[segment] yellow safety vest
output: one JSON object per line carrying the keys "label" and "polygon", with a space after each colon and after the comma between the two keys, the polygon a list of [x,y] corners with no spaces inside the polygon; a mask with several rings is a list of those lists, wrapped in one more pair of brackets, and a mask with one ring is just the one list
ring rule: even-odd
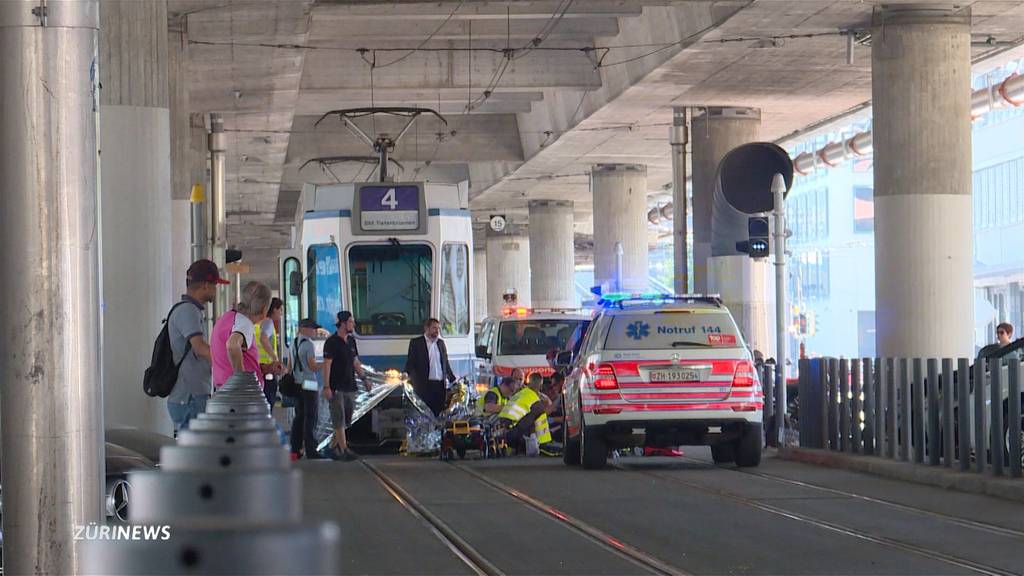
{"label": "yellow safety vest", "polygon": [[[260,336],[261,330],[260,324],[256,324],[254,328],[254,335],[259,353],[259,360],[260,364],[270,364],[273,362],[273,358],[268,351],[265,351],[262,345]],[[276,328],[272,333],[271,338],[272,347],[276,351],[278,348],[278,336]]]}
{"label": "yellow safety vest", "polygon": [[[497,404],[499,407],[503,407],[508,403],[508,399],[504,397],[499,387],[494,385],[488,392],[488,393],[492,392],[496,394],[497,398]],[[486,402],[487,392],[478,398],[476,402],[476,413],[480,416],[485,414],[484,410]]]}
{"label": "yellow safety vest", "polygon": [[[540,397],[535,391],[528,387],[525,387],[518,392],[504,405],[499,417],[509,420],[513,422],[518,422],[529,413],[532,407],[535,403],[540,402]],[[545,444],[552,441],[552,437],[550,432],[547,414],[542,414],[535,420],[535,430],[539,444]]]}

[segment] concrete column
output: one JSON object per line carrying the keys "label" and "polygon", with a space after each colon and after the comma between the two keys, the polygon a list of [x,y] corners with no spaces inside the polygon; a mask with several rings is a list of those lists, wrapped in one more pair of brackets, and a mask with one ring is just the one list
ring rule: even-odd
{"label": "concrete column", "polygon": [[518,304],[522,306],[530,306],[532,302],[531,294],[530,247],[529,238],[525,231],[510,224],[503,233],[495,233],[488,230],[486,245],[487,307],[490,315],[499,315],[503,305],[502,295],[509,289],[514,289],[518,296]]}
{"label": "concrete column", "polygon": [[0,187],[4,192],[0,221],[0,289],[4,299],[3,360],[0,365],[0,426],[2,430],[4,571],[9,574],[76,574],[82,571],[75,527],[103,521],[102,504],[104,469],[100,327],[96,106],[96,41],[99,22],[96,2],[50,2],[43,13],[37,1],[0,2],[0,178]]}
{"label": "concrete column", "polygon": [[737,146],[758,140],[760,131],[760,111],[756,109],[724,107],[694,108],[691,124],[693,235],[694,248],[692,278],[695,293],[709,293],[709,276],[707,261],[711,256],[712,201],[716,184],[717,168],[723,157]]}
{"label": "concrete column", "polygon": [[622,164],[600,164],[593,167],[591,174],[591,190],[593,198],[594,258],[594,271],[595,283],[615,289],[617,270],[617,245],[622,244],[622,285],[619,289],[629,291],[646,291],[649,282],[647,217],[647,188],[646,167],[642,165]]}
{"label": "concrete column", "polygon": [[473,255],[473,279],[474,301],[474,323],[478,323],[488,316],[487,254],[486,247],[486,240],[484,240],[483,245],[475,245]]}
{"label": "concrete column", "polygon": [[131,426],[167,433],[171,428],[164,401],[147,397],[140,391],[140,379],[150,359],[153,340],[169,307],[175,299],[172,281],[183,291],[183,271],[172,270],[172,212],[170,182],[170,138],[167,64],[167,16],[165,0],[149,1],[105,1],[100,3],[99,67],[100,73],[101,225],[103,285],[103,308],[104,404],[108,426]]}
{"label": "concrete column", "polygon": [[572,308],[575,304],[574,274],[575,270],[574,251],[574,229],[573,206],[572,201],[548,200],[535,200],[529,202],[529,228],[530,244],[533,248],[530,253],[531,289],[533,307],[539,308]]}
{"label": "concrete column", "polygon": [[970,11],[918,5],[903,7],[896,5],[875,9],[872,48],[872,79],[874,130],[876,344],[879,356],[922,357],[973,357],[972,239],[970,89]]}

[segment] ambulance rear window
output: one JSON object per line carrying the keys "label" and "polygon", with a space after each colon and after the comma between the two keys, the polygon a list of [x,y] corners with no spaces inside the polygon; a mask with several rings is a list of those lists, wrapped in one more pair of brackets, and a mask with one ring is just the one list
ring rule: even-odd
{"label": "ambulance rear window", "polygon": [[727,311],[716,309],[698,309],[694,310],[662,310],[641,314],[627,314],[615,316],[609,329],[605,345],[605,349],[620,350],[638,349],[647,350],[661,349],[665,350],[695,348],[735,348],[742,347],[743,343],[735,323]]}

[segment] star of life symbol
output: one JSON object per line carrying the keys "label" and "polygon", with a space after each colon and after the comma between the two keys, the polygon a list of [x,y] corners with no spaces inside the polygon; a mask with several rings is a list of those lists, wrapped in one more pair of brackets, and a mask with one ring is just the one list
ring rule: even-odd
{"label": "star of life symbol", "polygon": [[626,332],[626,336],[635,340],[640,340],[650,335],[650,325],[642,321],[637,321],[628,325]]}

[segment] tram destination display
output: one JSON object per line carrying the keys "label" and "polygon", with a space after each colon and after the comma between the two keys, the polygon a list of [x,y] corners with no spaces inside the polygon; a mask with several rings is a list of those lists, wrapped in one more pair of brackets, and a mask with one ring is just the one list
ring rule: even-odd
{"label": "tram destination display", "polygon": [[353,235],[376,235],[395,232],[406,234],[425,234],[427,221],[424,197],[424,188],[422,183],[363,183],[356,186],[353,208]]}

